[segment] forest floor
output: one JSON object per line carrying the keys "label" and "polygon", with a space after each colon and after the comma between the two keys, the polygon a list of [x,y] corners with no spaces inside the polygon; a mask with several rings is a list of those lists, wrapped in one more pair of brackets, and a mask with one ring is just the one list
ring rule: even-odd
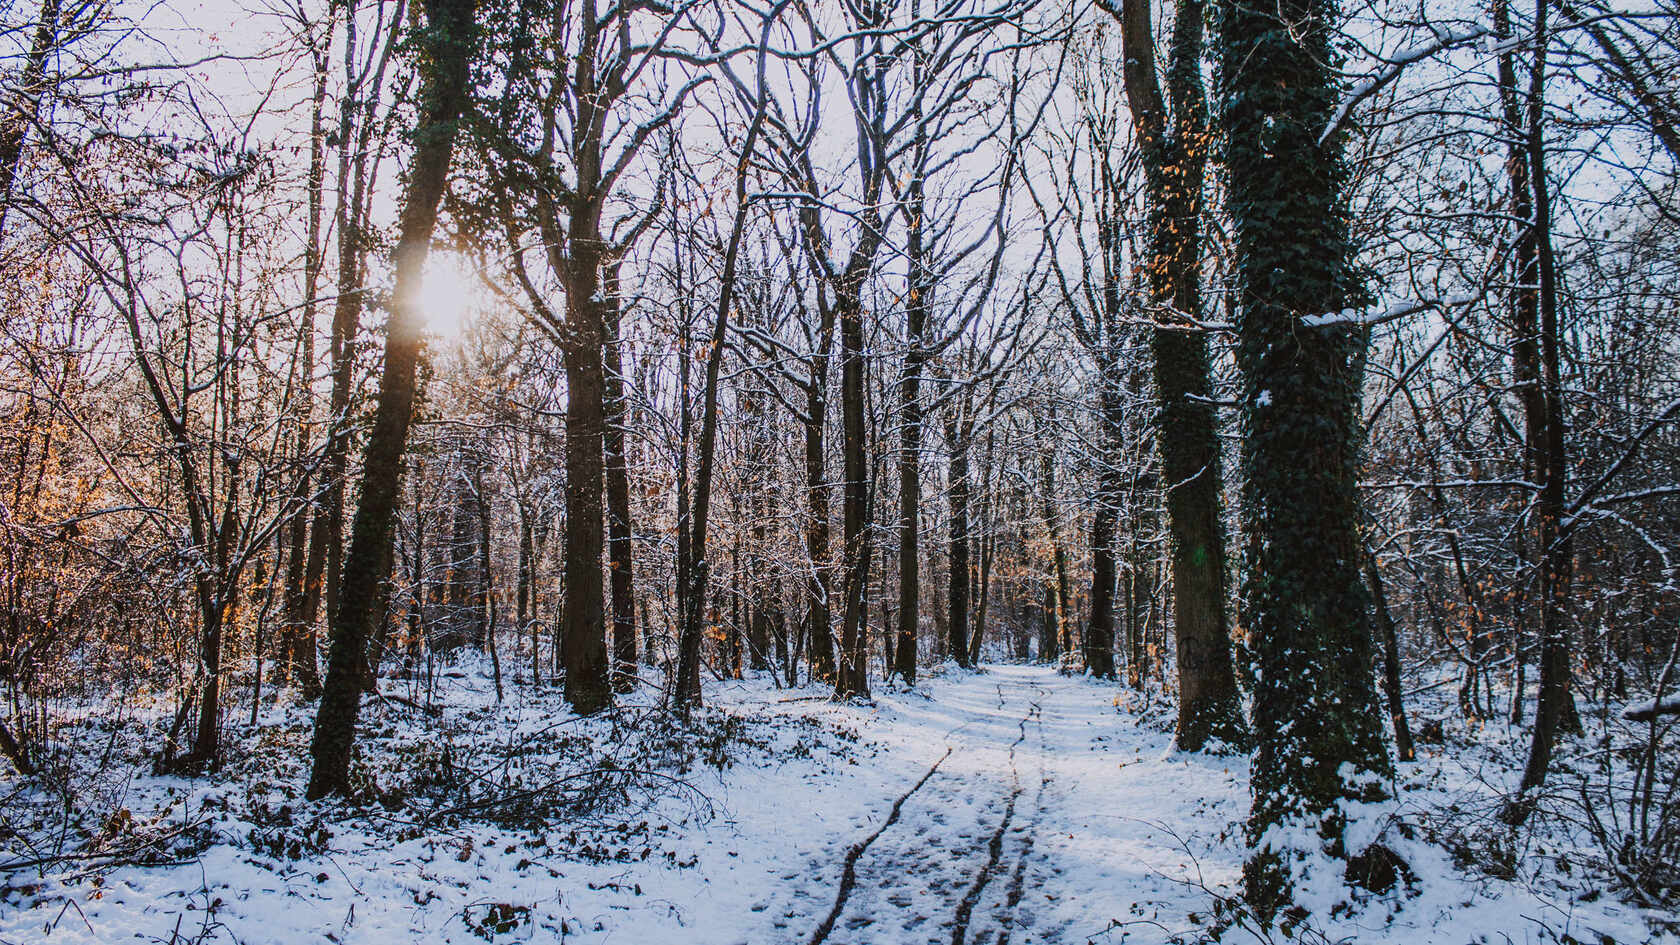
{"label": "forest floor", "polygon": [[[76,783],[81,819],[54,818],[51,793],[14,787],[7,802],[0,890],[0,943],[337,943],[530,941],[653,945],[909,945],[1198,941],[1224,916],[1228,941],[1256,940],[1233,907],[1248,799],[1246,758],[1174,752],[1167,708],[1109,683],[1061,676],[1046,666],[993,666],[976,673],[949,668],[911,689],[880,690],[871,704],[835,704],[814,690],[779,690],[766,678],[709,683],[707,710],[679,731],[646,699],[601,718],[576,720],[549,689],[511,686],[501,704],[478,666],[443,674],[439,711],[385,700],[364,713],[367,792],[384,803],[305,805],[293,799],[305,771],[308,707],[282,704],[228,740],[243,746],[216,777],[193,780],[126,772],[122,749]],[[1498,878],[1451,859],[1443,836],[1465,849],[1508,777],[1514,741],[1479,733],[1473,751],[1436,746],[1399,772],[1400,795],[1378,823],[1417,870],[1408,890],[1345,907],[1316,902],[1305,940],[1414,943],[1658,941],[1654,915],[1623,903],[1592,878],[1542,867],[1568,837],[1537,833]],[[139,708],[87,718],[87,737],[121,745],[148,715]],[[33,849],[77,857],[19,869]]]}

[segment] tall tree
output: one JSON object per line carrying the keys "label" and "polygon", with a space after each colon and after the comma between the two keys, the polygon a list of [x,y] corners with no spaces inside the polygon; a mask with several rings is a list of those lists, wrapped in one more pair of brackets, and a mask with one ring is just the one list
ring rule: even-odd
{"label": "tall tree", "polygon": [[[619,302],[605,291],[606,271],[627,254],[661,211],[662,190],[645,207],[625,198],[620,187],[647,142],[675,119],[690,93],[709,78],[702,72],[655,94],[646,87],[658,61],[671,54],[671,33],[690,11],[686,3],[675,8],[516,0],[510,26],[495,48],[501,82],[493,120],[481,128],[483,156],[490,166],[490,187],[478,195],[481,211],[504,234],[509,277],[524,293],[527,313],[560,348],[567,381],[563,623],[560,640],[566,700],[577,712],[590,715],[610,705],[613,697],[603,562],[606,545],[606,432],[609,408],[608,350]],[[550,278],[565,296],[558,311],[549,295]],[[608,221],[608,210],[621,203],[630,205],[620,218]],[[546,268],[546,276],[526,261],[533,253]],[[631,27],[645,13],[656,19]]]}
{"label": "tall tree", "polygon": [[886,75],[892,64],[886,52],[890,31],[889,4],[872,0],[847,7],[849,34],[831,38],[804,12],[813,43],[822,43],[844,72],[855,132],[856,217],[857,233],[848,255],[839,259],[824,226],[828,189],[819,181],[809,156],[810,144],[820,130],[815,109],[798,108],[811,117],[796,129],[781,119],[774,147],[780,172],[805,196],[797,211],[802,246],[819,283],[816,294],[822,325],[809,367],[806,461],[811,510],[807,537],[817,575],[811,601],[813,668],[820,676],[824,659],[820,644],[832,615],[833,582],[821,576],[828,545],[828,496],[820,494],[822,419],[826,411],[826,393],[818,390],[818,378],[826,375],[830,356],[827,328],[838,327],[840,337],[842,456],[841,630],[833,679],[837,697],[867,696],[866,578],[873,549],[873,530],[869,528],[870,473],[865,439],[866,335],[865,289],[885,240],[890,209],[884,199],[890,165]]}
{"label": "tall tree", "polygon": [[[1087,671],[1103,679],[1115,676],[1116,593],[1121,577],[1116,550],[1120,517],[1131,473],[1126,438],[1129,390],[1142,366],[1132,343],[1137,319],[1131,286],[1136,279],[1131,220],[1137,187],[1132,184],[1137,150],[1124,142],[1128,131],[1119,102],[1120,70],[1106,56],[1094,55],[1074,73],[1073,91],[1078,108],[1072,127],[1044,148],[1051,163],[1050,189],[1056,203],[1050,205],[1031,184],[1028,189],[1048,231],[1071,236],[1080,271],[1070,273],[1057,252],[1048,257],[1074,337],[1093,365],[1098,438],[1092,459],[1096,478],[1089,529],[1090,579],[1090,612],[1082,638]],[[1129,676],[1135,677],[1137,664],[1128,651]],[[1093,38],[1092,52],[1103,50],[1101,36]]]}
{"label": "tall tree", "polygon": [[[1372,681],[1373,652],[1357,530],[1358,404],[1367,329],[1354,311],[1368,299],[1353,261],[1340,135],[1323,136],[1337,103],[1337,53],[1331,41],[1337,13],[1333,0],[1222,0],[1217,7],[1218,98],[1221,102],[1237,290],[1236,319],[1244,432],[1242,506],[1247,542],[1242,608],[1254,658],[1254,756],[1249,837],[1254,850],[1245,868],[1246,898],[1267,918],[1290,903],[1296,868],[1315,855],[1347,858],[1342,801],[1379,797],[1390,768]],[[1308,831],[1310,849],[1289,848],[1290,825]]]}
{"label": "tall tree", "polygon": [[[1539,409],[1541,417],[1528,419],[1530,431],[1538,425],[1539,443],[1529,443],[1541,487],[1537,505],[1541,611],[1538,700],[1529,755],[1519,789],[1527,793],[1544,784],[1560,731],[1579,728],[1571,695],[1568,608],[1573,566],[1572,538],[1565,495],[1568,474],[1565,438],[1556,256],[1553,249],[1551,196],[1546,161],[1544,113],[1548,44],[1548,0],[1535,0],[1531,61],[1525,98],[1522,153],[1508,158],[1513,188],[1527,181],[1526,251],[1517,257],[1537,277],[1535,293],[1521,292],[1517,300],[1525,328],[1537,329],[1537,345],[1524,339],[1530,357],[1538,352],[1538,377],[1529,365],[1524,409]],[[1520,802],[1509,810],[1510,819],[1521,820],[1530,805]],[[1501,79],[1510,64],[1500,61]]]}
{"label": "tall tree", "polygon": [[321,687],[313,622],[308,613],[307,568],[308,510],[311,506],[312,471],[303,461],[310,448],[313,400],[309,395],[314,381],[317,298],[324,254],[320,239],[324,214],[325,152],[324,116],[332,26],[331,19],[325,25],[309,22],[302,24],[313,67],[313,86],[310,107],[310,161],[308,173],[308,210],[304,271],[304,307],[299,329],[298,381],[303,390],[294,412],[301,469],[294,486],[293,499],[297,514],[284,531],[287,562],[283,595],[283,620],[279,636],[281,669],[285,678],[297,684],[305,698],[317,698]]}
{"label": "tall tree", "polygon": [[1204,170],[1210,141],[1201,73],[1204,8],[1201,0],[1178,0],[1167,68],[1167,95],[1163,97],[1157,77],[1150,0],[1122,0],[1118,12],[1123,37],[1126,90],[1142,161],[1148,202],[1149,258],[1145,265],[1152,305],[1163,309],[1151,337],[1159,407],[1159,441],[1172,546],[1173,611],[1179,674],[1179,710],[1175,742],[1182,750],[1197,751],[1212,739],[1240,748],[1248,739],[1231,660],[1226,606],[1225,545],[1221,515],[1221,459],[1205,337],[1194,325],[1171,326],[1168,322],[1201,319],[1201,227]]}
{"label": "tall tree", "polygon": [[734,197],[735,207],[724,253],[717,304],[709,346],[702,400],[698,465],[692,507],[686,571],[676,576],[687,588],[679,638],[679,654],[675,704],[684,712],[701,701],[700,672],[700,650],[711,568],[707,556],[709,514],[714,473],[718,418],[719,374],[725,352],[739,269],[741,242],[751,207],[747,189],[751,160],[766,117],[767,101],[765,91],[766,51],[775,19],[791,0],[780,0],[764,16],[756,60],[757,68],[754,93],[749,99],[753,108],[739,157],[735,161]]}
{"label": "tall tree", "polygon": [[334,301],[328,339],[328,360],[331,376],[327,413],[328,438],[321,466],[322,486],[311,517],[303,581],[302,623],[311,662],[314,658],[315,628],[324,603],[328,616],[336,614],[342,569],[345,495],[353,428],[352,416],[359,360],[357,338],[362,314],[369,299],[367,259],[372,245],[370,220],[381,160],[396,135],[391,134],[399,110],[393,106],[381,112],[389,66],[405,33],[407,7],[399,4],[388,19],[377,17],[365,50],[357,0],[345,0],[343,7],[344,34],[342,54],[343,87],[336,133],[336,192],[332,226],[336,236],[337,269]]}
{"label": "tall tree", "polygon": [[[893,671],[909,685],[916,681],[921,602],[919,536],[921,528],[921,460],[923,412],[920,384],[927,359],[926,336],[932,288],[927,240],[927,175],[930,150],[923,83],[927,68],[926,55],[920,43],[913,40],[910,47],[912,96],[909,117],[915,129],[910,146],[911,156],[905,197],[907,277],[905,291],[905,347],[899,381],[900,410],[898,563],[899,567],[899,625]],[[912,0],[912,17],[920,16],[920,3]],[[966,664],[966,652],[954,650],[960,663]]]}
{"label": "tall tree", "polygon": [[421,85],[413,159],[401,210],[398,241],[393,256],[395,283],[385,333],[383,368],[373,429],[364,459],[364,474],[337,610],[333,618],[328,668],[311,748],[313,762],[307,794],[310,799],[350,792],[349,768],[364,679],[365,650],[375,625],[383,619],[384,587],[389,575],[395,511],[400,494],[401,470],[415,400],[417,371],[423,358],[422,279],[440,202],[446,188],[460,120],[469,96],[469,74],[476,43],[476,0],[429,0],[424,5],[425,23],[414,36],[421,55]]}

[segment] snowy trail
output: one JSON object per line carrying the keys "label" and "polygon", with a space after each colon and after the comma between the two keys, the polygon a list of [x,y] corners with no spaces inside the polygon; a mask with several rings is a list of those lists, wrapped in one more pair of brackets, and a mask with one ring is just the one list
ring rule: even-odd
{"label": "snowy trail", "polygon": [[[1195,897],[1184,879],[1218,883],[1233,880],[1238,862],[1205,856],[1245,806],[1246,763],[1241,759],[1181,755],[1170,750],[1170,734],[1147,729],[1114,708],[1114,684],[1059,676],[1052,667],[1001,665],[929,682],[929,697],[883,696],[876,734],[892,747],[868,763],[875,772],[902,771],[902,782],[873,800],[855,798],[863,777],[857,773],[817,795],[870,806],[851,837],[831,841],[836,853],[792,883],[778,941],[825,945],[1018,945],[1119,940],[1112,922],[1126,923],[1126,941],[1166,940],[1175,929],[1151,923]],[[812,931],[796,938],[801,916]]]}
{"label": "snowy trail", "polygon": [[[1007,897],[988,896],[1008,846],[1016,849],[1021,862],[1030,846],[1030,826],[1017,823],[1015,814],[1022,791],[1021,756],[1030,753],[1039,757],[1038,771],[1044,768],[1041,705],[1046,690],[1027,675],[998,675],[993,703],[984,686],[966,686],[946,705],[967,719],[945,736],[951,746],[895,805],[882,827],[851,848],[832,911],[810,939],[810,945],[852,945],[889,940],[960,945],[987,940],[978,927],[992,922],[1007,927],[1013,915]],[[976,908],[991,900],[992,908]]]}
{"label": "snowy trail", "polygon": [[[702,856],[701,875],[710,915],[690,914],[682,940],[707,945],[1160,945],[1199,938],[1216,893],[1238,890],[1244,856],[1243,825],[1249,806],[1247,757],[1175,751],[1163,705],[1146,706],[1120,683],[1060,675],[1050,666],[991,665],[978,672],[955,671],[923,681],[913,692],[879,692],[874,706],[801,703],[800,712],[846,720],[869,738],[874,752],[851,764],[773,774],[751,796],[752,814],[736,820],[734,850],[754,850],[717,873]],[[1336,919],[1324,932],[1333,941],[1442,945],[1501,940],[1541,916],[1552,926],[1612,930],[1614,942],[1650,940],[1623,910],[1586,916],[1579,903],[1549,903],[1517,888],[1472,887],[1439,856],[1426,889],[1390,919],[1382,909]],[[753,790],[744,781],[730,791],[743,799]],[[1237,929],[1230,941],[1255,940]],[[744,900],[749,917],[730,906]],[[654,941],[634,935],[612,941]]]}
{"label": "snowy trail", "polygon": [[[1168,736],[1115,709],[1117,687],[1032,666],[993,666],[932,676],[910,691],[880,691],[872,704],[840,704],[748,680],[718,685],[710,700],[751,716],[776,742],[725,767],[695,766],[687,781],[706,801],[675,793],[635,818],[645,830],[622,835],[597,828],[597,857],[570,855],[572,823],[534,831],[466,821],[444,830],[375,833],[335,822],[322,850],[293,860],[253,848],[247,824],[219,818],[219,841],[188,862],[121,869],[101,885],[71,884],[46,892],[50,910],[43,939],[41,911],[14,909],[0,893],[0,945],[29,942],[105,945],[118,941],[169,941],[178,924],[208,942],[278,945],[330,940],[345,945],[396,941],[467,943],[524,939],[598,945],[1006,945],[1119,941],[1112,922],[1185,913],[1202,903],[1169,877],[1190,875],[1190,865],[1172,833],[1188,837],[1204,852],[1222,845],[1210,836],[1242,815],[1247,764],[1170,753]],[[147,790],[191,791],[183,809],[225,811],[224,786],[155,778]],[[1165,929],[1128,928],[1127,942],[1165,942]],[[1219,856],[1208,881],[1234,877],[1237,859]],[[546,702],[522,709],[536,727],[552,725]],[[486,915],[512,916],[507,933],[487,934]]]}

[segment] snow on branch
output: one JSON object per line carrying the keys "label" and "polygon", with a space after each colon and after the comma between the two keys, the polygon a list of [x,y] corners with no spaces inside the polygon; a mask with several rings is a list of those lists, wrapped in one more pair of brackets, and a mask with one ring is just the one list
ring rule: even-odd
{"label": "snow on branch", "polygon": [[1300,321],[1306,327],[1354,326],[1369,327],[1392,321],[1425,311],[1465,307],[1473,304],[1483,298],[1479,292],[1446,297],[1397,303],[1380,312],[1368,312],[1364,309],[1352,308],[1333,313],[1305,316]]}
{"label": "snow on branch", "polygon": [[1399,77],[1406,67],[1451,48],[1478,40],[1493,33],[1492,28],[1478,24],[1463,29],[1446,31],[1429,42],[1422,43],[1401,51],[1387,61],[1386,65],[1374,75],[1354,85],[1317,140],[1321,148],[1346,122],[1353,109]]}
{"label": "snow on branch", "polygon": [[1627,444],[1622,453],[1597,480],[1581,492],[1569,509],[1569,514],[1564,524],[1566,528],[1571,527],[1584,511],[1594,506],[1664,495],[1669,492],[1669,487],[1653,487],[1602,499],[1596,498],[1632,461],[1644,445],[1658,429],[1680,415],[1680,397],[1671,401],[1638,432]]}
{"label": "snow on branch", "polygon": [[1622,710],[1622,718],[1631,721],[1649,721],[1661,715],[1680,714],[1680,695],[1672,695],[1659,700],[1649,700],[1638,703],[1631,703]]}

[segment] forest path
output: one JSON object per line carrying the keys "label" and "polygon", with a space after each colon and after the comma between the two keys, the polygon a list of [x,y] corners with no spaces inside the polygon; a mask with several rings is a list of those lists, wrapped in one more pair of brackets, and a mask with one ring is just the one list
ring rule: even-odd
{"label": "forest path", "polygon": [[954,673],[929,685],[929,692],[892,694],[897,711],[881,733],[890,751],[866,764],[903,771],[903,777],[871,802],[846,835],[831,837],[828,853],[788,882],[788,906],[777,925],[783,941],[822,945],[998,945],[1100,940],[1112,921],[1138,919],[1131,907],[1184,896],[1185,889],[1165,877],[1187,875],[1186,850],[1174,836],[1188,794],[1161,780],[1167,736],[1141,727],[1115,709],[1115,684],[1061,676],[1048,666],[997,665],[976,673]]}
{"label": "forest path", "polygon": [[[109,945],[121,941],[195,941],[244,945],[563,942],[576,945],[1156,945],[1197,939],[1212,900],[1204,888],[1235,890],[1244,856],[1242,823],[1248,809],[1247,758],[1178,753],[1171,746],[1170,709],[1114,682],[1060,675],[1049,666],[996,665],[975,672],[946,667],[907,690],[879,686],[871,703],[835,703],[818,687],[783,690],[767,674],[713,684],[707,702],[740,716],[741,740],[721,742],[728,763],[693,764],[681,786],[598,822],[561,819],[545,830],[469,818],[417,831],[369,806],[335,807],[289,819],[283,784],[142,776],[118,782],[133,809],[163,812],[153,823],[176,833],[189,816],[202,826],[182,860],[120,867],[94,884],[75,874],[55,885],[0,888],[0,945]],[[1391,920],[1382,909],[1331,926],[1331,940],[1457,944],[1531,926],[1536,915],[1561,923],[1586,912],[1586,902],[1552,902],[1527,891],[1483,895],[1456,879],[1444,852],[1433,889]],[[510,705],[495,708],[489,675],[476,671],[455,693],[454,724],[477,718],[476,738],[510,739],[572,721],[556,692],[512,689]],[[1612,928],[1616,942],[1649,940],[1635,914],[1603,912],[1587,928]],[[439,736],[435,723],[392,711],[380,724],[406,728],[407,745]],[[614,738],[616,722],[602,720],[592,737]],[[271,749],[302,758],[306,740]],[[563,740],[548,751],[576,751]]]}
{"label": "forest path", "polygon": [[[891,807],[882,825],[849,847],[831,911],[810,938],[810,945],[865,943],[889,940],[935,944],[1007,940],[1019,894],[1009,896],[1010,881],[1021,876],[1032,845],[1032,809],[1016,817],[1027,787],[1026,768],[1039,798],[1048,779],[1044,758],[1043,702],[1048,690],[1029,674],[1016,672],[960,688],[944,705],[961,722],[944,735],[947,748]],[[996,924],[996,936],[980,928]]]}

